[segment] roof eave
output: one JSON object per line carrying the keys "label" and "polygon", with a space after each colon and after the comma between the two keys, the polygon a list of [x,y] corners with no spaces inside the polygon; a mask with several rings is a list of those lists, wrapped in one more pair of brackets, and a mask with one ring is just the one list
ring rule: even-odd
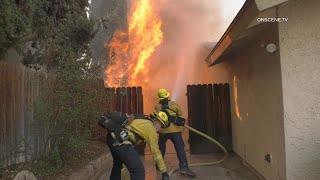
{"label": "roof eave", "polygon": [[207,63],[208,67],[215,65],[219,63],[217,60],[223,53],[232,43],[236,38],[252,21],[252,19],[258,15],[259,11],[254,0],[246,0],[246,1],[234,19],[225,32],[222,37],[218,42],[217,44],[211,51],[205,60],[206,64]]}

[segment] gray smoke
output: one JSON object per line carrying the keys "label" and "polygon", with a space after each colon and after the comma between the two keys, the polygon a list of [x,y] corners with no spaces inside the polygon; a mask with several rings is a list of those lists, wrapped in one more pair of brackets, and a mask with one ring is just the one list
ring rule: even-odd
{"label": "gray smoke", "polygon": [[217,42],[226,28],[225,25],[225,20],[222,16],[221,7],[220,1],[212,0],[166,0],[156,1],[153,2],[156,10],[160,15],[163,23],[162,28],[164,35],[163,43],[157,48],[150,60],[151,68],[151,75],[149,87],[144,90],[145,97],[144,99],[146,106],[144,111],[148,112],[152,111],[153,106],[149,106],[148,104],[154,104],[157,102],[156,95],[158,88],[165,88],[171,92],[171,98],[178,101],[182,106],[186,116],[186,86],[195,82],[194,78],[196,73],[198,73],[195,64],[204,63],[203,59],[197,58],[197,54],[200,48],[205,48],[204,42]]}

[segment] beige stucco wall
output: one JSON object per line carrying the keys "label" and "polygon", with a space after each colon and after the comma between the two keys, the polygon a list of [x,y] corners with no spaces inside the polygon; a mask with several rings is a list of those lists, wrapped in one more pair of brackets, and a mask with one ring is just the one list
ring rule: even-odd
{"label": "beige stucco wall", "polygon": [[284,119],[285,127],[285,140],[286,152],[287,176],[289,180],[313,180],[320,179],[320,48],[319,44],[320,36],[320,0],[305,0],[303,1],[292,1],[279,8],[279,16],[289,18],[288,23],[279,23],[279,30],[281,57],[282,80],[283,86]]}
{"label": "beige stucco wall", "polygon": [[[278,179],[285,179],[284,139],[282,94],[280,64],[279,51],[272,55],[268,53],[261,46],[261,44],[278,43],[277,31],[277,27],[270,24],[269,29],[264,31],[254,40],[249,43],[246,48],[238,52],[231,61],[232,83],[232,101],[233,141],[234,151],[238,153],[245,161],[267,179],[273,180]],[[272,160],[270,164],[263,157],[268,153],[272,155]]]}
{"label": "beige stucco wall", "polygon": [[[234,56],[229,58],[228,61],[209,68],[208,72],[199,68],[201,76],[197,77],[205,83],[229,82],[231,86],[231,100],[233,147],[234,151],[238,154],[251,166],[266,178],[272,180],[285,179],[284,133],[283,122],[283,115],[282,92],[281,82],[280,59],[279,51],[272,55],[268,53],[261,46],[261,44],[267,44],[272,42],[278,44],[278,39],[277,35],[278,30],[276,24],[270,24],[269,28],[261,33],[256,39],[247,44],[243,44],[244,49],[239,50]],[[270,163],[264,160],[264,156],[268,153],[272,155],[272,162]]]}

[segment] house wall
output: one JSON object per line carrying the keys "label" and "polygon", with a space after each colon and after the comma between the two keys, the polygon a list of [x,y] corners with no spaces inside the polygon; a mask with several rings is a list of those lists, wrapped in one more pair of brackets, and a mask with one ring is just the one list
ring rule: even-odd
{"label": "house wall", "polygon": [[229,64],[227,63],[223,63],[216,66],[213,66],[209,68],[208,67],[205,61],[206,58],[210,52],[211,49],[208,49],[203,47],[198,50],[198,54],[197,56],[198,62],[193,64],[193,68],[194,70],[192,76],[191,74],[189,75],[191,80],[192,84],[207,84],[220,83],[224,83],[228,82],[229,83],[230,76],[229,69]]}
{"label": "house wall", "polygon": [[255,0],[256,3],[259,10],[261,11],[263,10],[279,4],[285,2],[289,0]]}
{"label": "house wall", "polygon": [[[278,44],[277,29],[277,24],[270,24],[266,30],[262,32],[260,36],[250,42],[247,48],[243,49],[236,54],[232,60],[230,66],[233,87],[232,92],[232,98],[233,142],[234,150],[251,166],[267,179],[273,180],[276,179],[285,179],[284,139],[283,112],[281,78],[280,59],[279,51],[271,55],[260,45],[264,44],[273,43]],[[272,158],[271,164],[264,159],[266,154],[271,154]]]}
{"label": "house wall", "polygon": [[311,180],[319,179],[320,175],[320,50],[319,46],[320,32],[320,20],[319,22],[320,13],[319,9],[320,5],[320,0],[292,1],[280,7],[278,11],[279,17],[286,17],[290,20],[285,23],[279,23],[279,30],[281,57],[282,80],[283,92],[284,116],[285,136],[287,176],[289,180]]}
{"label": "house wall", "polygon": [[[208,71],[199,68],[199,81],[207,83],[227,82],[230,83],[231,101],[233,150],[245,161],[267,179],[273,180],[278,179],[285,179],[284,133],[283,120],[282,90],[281,83],[280,55],[278,50],[275,54],[268,54],[261,44],[267,44],[272,42],[278,45],[278,33],[277,24],[270,24],[269,28],[265,30],[254,40],[249,41],[248,43],[243,45],[243,49],[239,50],[231,57],[226,62],[210,67]],[[266,162],[264,156],[269,153],[272,157],[271,163]]]}

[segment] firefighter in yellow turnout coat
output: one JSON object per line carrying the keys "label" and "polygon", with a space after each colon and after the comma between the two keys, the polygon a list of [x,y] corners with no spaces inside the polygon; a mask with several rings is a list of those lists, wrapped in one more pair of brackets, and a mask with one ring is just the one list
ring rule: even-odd
{"label": "firefighter in yellow turnout coat", "polygon": [[[166,143],[168,139],[170,139],[174,145],[177,155],[179,161],[180,173],[186,175],[188,175],[195,178],[196,174],[192,171],[190,170],[188,164],[186,154],[184,148],[185,146],[183,140],[181,131],[183,131],[181,127],[173,123],[170,123],[169,127],[163,129],[159,131],[159,147],[161,151],[163,157],[164,157],[166,149]],[[170,93],[165,89],[161,89],[158,91],[158,95],[159,103],[155,106],[155,110],[158,112],[162,111],[166,113],[170,120],[171,119],[178,119],[182,114],[182,112],[179,106],[176,102],[172,101],[169,99]],[[183,124],[184,126],[184,121]],[[159,168],[161,167],[156,167]]]}
{"label": "firefighter in yellow turnout coat", "polygon": [[164,112],[156,112],[150,115],[149,119],[141,118],[132,116],[122,117],[123,118],[127,118],[128,122],[124,128],[127,133],[128,137],[120,143],[114,134],[109,132],[107,136],[107,144],[110,149],[113,159],[113,166],[112,171],[110,177],[111,180],[121,180],[121,170],[124,163],[130,173],[131,180],[145,180],[145,172],[143,164],[138,154],[134,149],[134,145],[145,141],[149,148],[154,159],[162,174],[162,180],[168,180],[170,179],[160,151],[158,145],[158,136],[157,132],[168,125],[168,118]]}

